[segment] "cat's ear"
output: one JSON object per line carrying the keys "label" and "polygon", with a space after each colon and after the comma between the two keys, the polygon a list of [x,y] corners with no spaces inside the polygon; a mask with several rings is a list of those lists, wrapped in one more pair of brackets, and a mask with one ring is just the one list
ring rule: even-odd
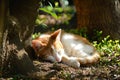
{"label": "cat's ear", "polygon": [[61,34],[61,29],[59,29],[57,30],[51,34],[51,39],[55,39],[53,40],[57,39],[60,40]]}

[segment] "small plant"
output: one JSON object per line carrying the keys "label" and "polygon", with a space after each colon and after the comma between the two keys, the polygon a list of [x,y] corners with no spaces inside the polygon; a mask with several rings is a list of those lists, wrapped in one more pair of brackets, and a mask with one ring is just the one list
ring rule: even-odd
{"label": "small plant", "polygon": [[39,37],[40,35],[40,33],[36,33],[32,35],[32,39],[35,39]]}
{"label": "small plant", "polygon": [[101,54],[101,64],[105,64],[106,65],[110,64],[111,65],[115,65],[120,66],[120,40],[114,40],[110,39],[110,36],[109,35],[105,37],[101,42],[97,43],[97,41],[94,41],[93,44],[97,49],[98,50],[102,53],[104,54]]}
{"label": "small plant", "polygon": [[103,32],[104,31],[99,31],[95,29],[93,30],[94,36],[92,37],[92,41],[93,40],[101,41],[103,38],[102,34]]}

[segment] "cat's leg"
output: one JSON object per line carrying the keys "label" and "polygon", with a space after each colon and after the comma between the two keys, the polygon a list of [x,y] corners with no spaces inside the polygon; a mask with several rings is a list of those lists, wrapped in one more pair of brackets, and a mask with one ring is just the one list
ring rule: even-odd
{"label": "cat's leg", "polygon": [[62,60],[62,62],[66,64],[75,68],[79,68],[80,67],[80,63],[77,59],[76,57],[68,57],[67,55],[63,55]]}
{"label": "cat's leg", "polygon": [[92,55],[91,55],[84,57],[78,57],[77,59],[80,63],[84,65],[91,64],[98,62],[100,58],[100,55],[96,52]]}

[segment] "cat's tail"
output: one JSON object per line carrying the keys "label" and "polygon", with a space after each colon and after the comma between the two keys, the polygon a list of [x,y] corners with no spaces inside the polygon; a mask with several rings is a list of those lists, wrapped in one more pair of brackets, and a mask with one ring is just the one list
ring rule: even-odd
{"label": "cat's tail", "polygon": [[98,62],[100,58],[100,54],[98,52],[94,52],[94,54],[86,57],[80,58],[78,58],[78,60],[80,63],[80,64],[84,65],[88,64],[92,64]]}

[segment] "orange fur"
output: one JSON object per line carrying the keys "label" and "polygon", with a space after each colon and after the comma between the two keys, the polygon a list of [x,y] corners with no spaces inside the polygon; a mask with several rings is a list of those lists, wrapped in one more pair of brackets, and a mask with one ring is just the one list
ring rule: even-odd
{"label": "orange fur", "polygon": [[94,63],[98,61],[100,57],[99,53],[98,53],[92,45],[87,39],[80,36],[66,33],[62,32],[61,29],[58,30],[50,34],[44,34],[42,35],[38,38],[34,40],[32,40],[32,46],[35,51],[37,56],[44,59],[54,62],[60,62],[62,61],[64,63],[77,68],[80,67],[80,64],[85,64],[85,65]]}

